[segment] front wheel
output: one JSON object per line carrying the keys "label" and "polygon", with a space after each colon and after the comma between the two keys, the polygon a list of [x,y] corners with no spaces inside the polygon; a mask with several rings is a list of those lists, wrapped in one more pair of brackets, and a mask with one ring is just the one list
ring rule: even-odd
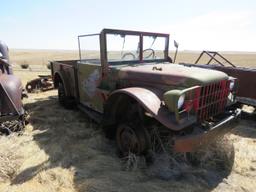
{"label": "front wheel", "polygon": [[127,156],[130,152],[135,154],[138,155],[143,155],[147,153],[147,152],[151,147],[151,143],[149,135],[147,128],[143,126],[143,120],[138,110],[138,106],[131,106],[131,107],[127,113],[122,113],[126,115],[126,117],[121,120],[118,124],[116,131],[116,139],[118,147],[120,151],[123,156]]}
{"label": "front wheel", "polygon": [[142,155],[146,153],[149,148],[149,141],[146,130],[144,128],[136,127],[126,124],[120,124],[117,129],[117,131],[116,138],[118,147],[121,153],[125,156],[129,154],[130,152],[135,154],[138,155]]}

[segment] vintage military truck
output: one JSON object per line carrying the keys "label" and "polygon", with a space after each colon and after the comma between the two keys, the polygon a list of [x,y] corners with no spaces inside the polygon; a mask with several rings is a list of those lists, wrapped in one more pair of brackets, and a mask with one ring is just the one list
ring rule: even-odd
{"label": "vintage military truck", "polygon": [[98,34],[78,35],[79,51],[80,60],[58,61],[51,62],[52,74],[55,86],[58,90],[59,103],[68,109],[76,106],[96,121],[101,123],[108,137],[116,139],[118,147],[123,154],[130,152],[138,154],[144,154],[152,147],[151,134],[153,129],[159,129],[159,135],[168,138],[170,146],[174,151],[183,152],[191,152],[223,135],[235,127],[240,115],[240,110],[230,107],[235,101],[237,86],[236,79],[229,76],[222,72],[194,67],[188,67],[172,63],[172,59],[168,56],[169,34],[109,29],[104,29]]}

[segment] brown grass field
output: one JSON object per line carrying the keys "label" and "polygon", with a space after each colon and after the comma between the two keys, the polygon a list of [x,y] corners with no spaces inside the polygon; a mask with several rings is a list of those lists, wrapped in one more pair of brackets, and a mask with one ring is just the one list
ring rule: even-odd
{"label": "brown grass field", "polygon": [[[62,108],[58,103],[56,89],[48,92],[29,94],[28,98],[24,99],[24,104],[29,114],[29,122],[22,135],[0,136],[0,192],[7,192],[87,192],[130,191],[146,192],[188,191],[246,191],[250,192],[256,190],[256,152],[256,121],[242,120],[234,130],[223,140],[216,146],[206,148],[198,155],[200,162],[193,166],[181,157],[181,161],[177,162],[176,158],[167,154],[160,154],[153,165],[147,166],[143,158],[131,156],[129,160],[118,158],[115,143],[106,139],[100,127],[87,118],[82,112],[75,110],[70,111]],[[46,65],[48,60],[76,59],[78,57],[76,51],[49,51],[11,50],[11,57],[14,64],[15,74],[21,78],[24,86],[28,80],[35,78],[39,74],[51,74]],[[232,61],[242,66],[256,67],[256,54],[234,54],[225,54]],[[181,52],[178,57],[178,62],[193,62],[196,57],[195,53]],[[19,64],[28,63],[32,68],[20,71]],[[251,110],[248,106],[245,110]],[[129,163],[133,163],[132,168]]]}

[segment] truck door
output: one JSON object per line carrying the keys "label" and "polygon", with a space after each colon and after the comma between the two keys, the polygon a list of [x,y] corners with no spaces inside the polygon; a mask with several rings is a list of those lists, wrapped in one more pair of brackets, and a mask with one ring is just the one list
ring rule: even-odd
{"label": "truck door", "polygon": [[98,88],[101,82],[102,76],[102,70],[100,62],[100,60],[92,59],[88,60],[86,60],[78,62],[78,86],[80,99],[80,103],[97,111],[102,112],[103,112],[103,103],[101,94]]}

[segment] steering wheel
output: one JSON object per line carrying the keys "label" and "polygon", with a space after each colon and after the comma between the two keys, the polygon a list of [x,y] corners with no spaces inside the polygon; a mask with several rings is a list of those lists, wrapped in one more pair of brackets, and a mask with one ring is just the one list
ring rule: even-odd
{"label": "steering wheel", "polygon": [[129,60],[135,60],[136,58],[136,57],[132,52],[128,52],[124,54],[123,54],[121,59],[124,60],[126,56],[127,57],[131,57],[133,58]]}
{"label": "steering wheel", "polygon": [[[148,59],[152,57],[153,60],[155,57],[155,52],[152,48],[148,48],[148,49],[143,50],[143,58]],[[144,56],[144,52],[145,53],[148,52],[148,55]]]}

